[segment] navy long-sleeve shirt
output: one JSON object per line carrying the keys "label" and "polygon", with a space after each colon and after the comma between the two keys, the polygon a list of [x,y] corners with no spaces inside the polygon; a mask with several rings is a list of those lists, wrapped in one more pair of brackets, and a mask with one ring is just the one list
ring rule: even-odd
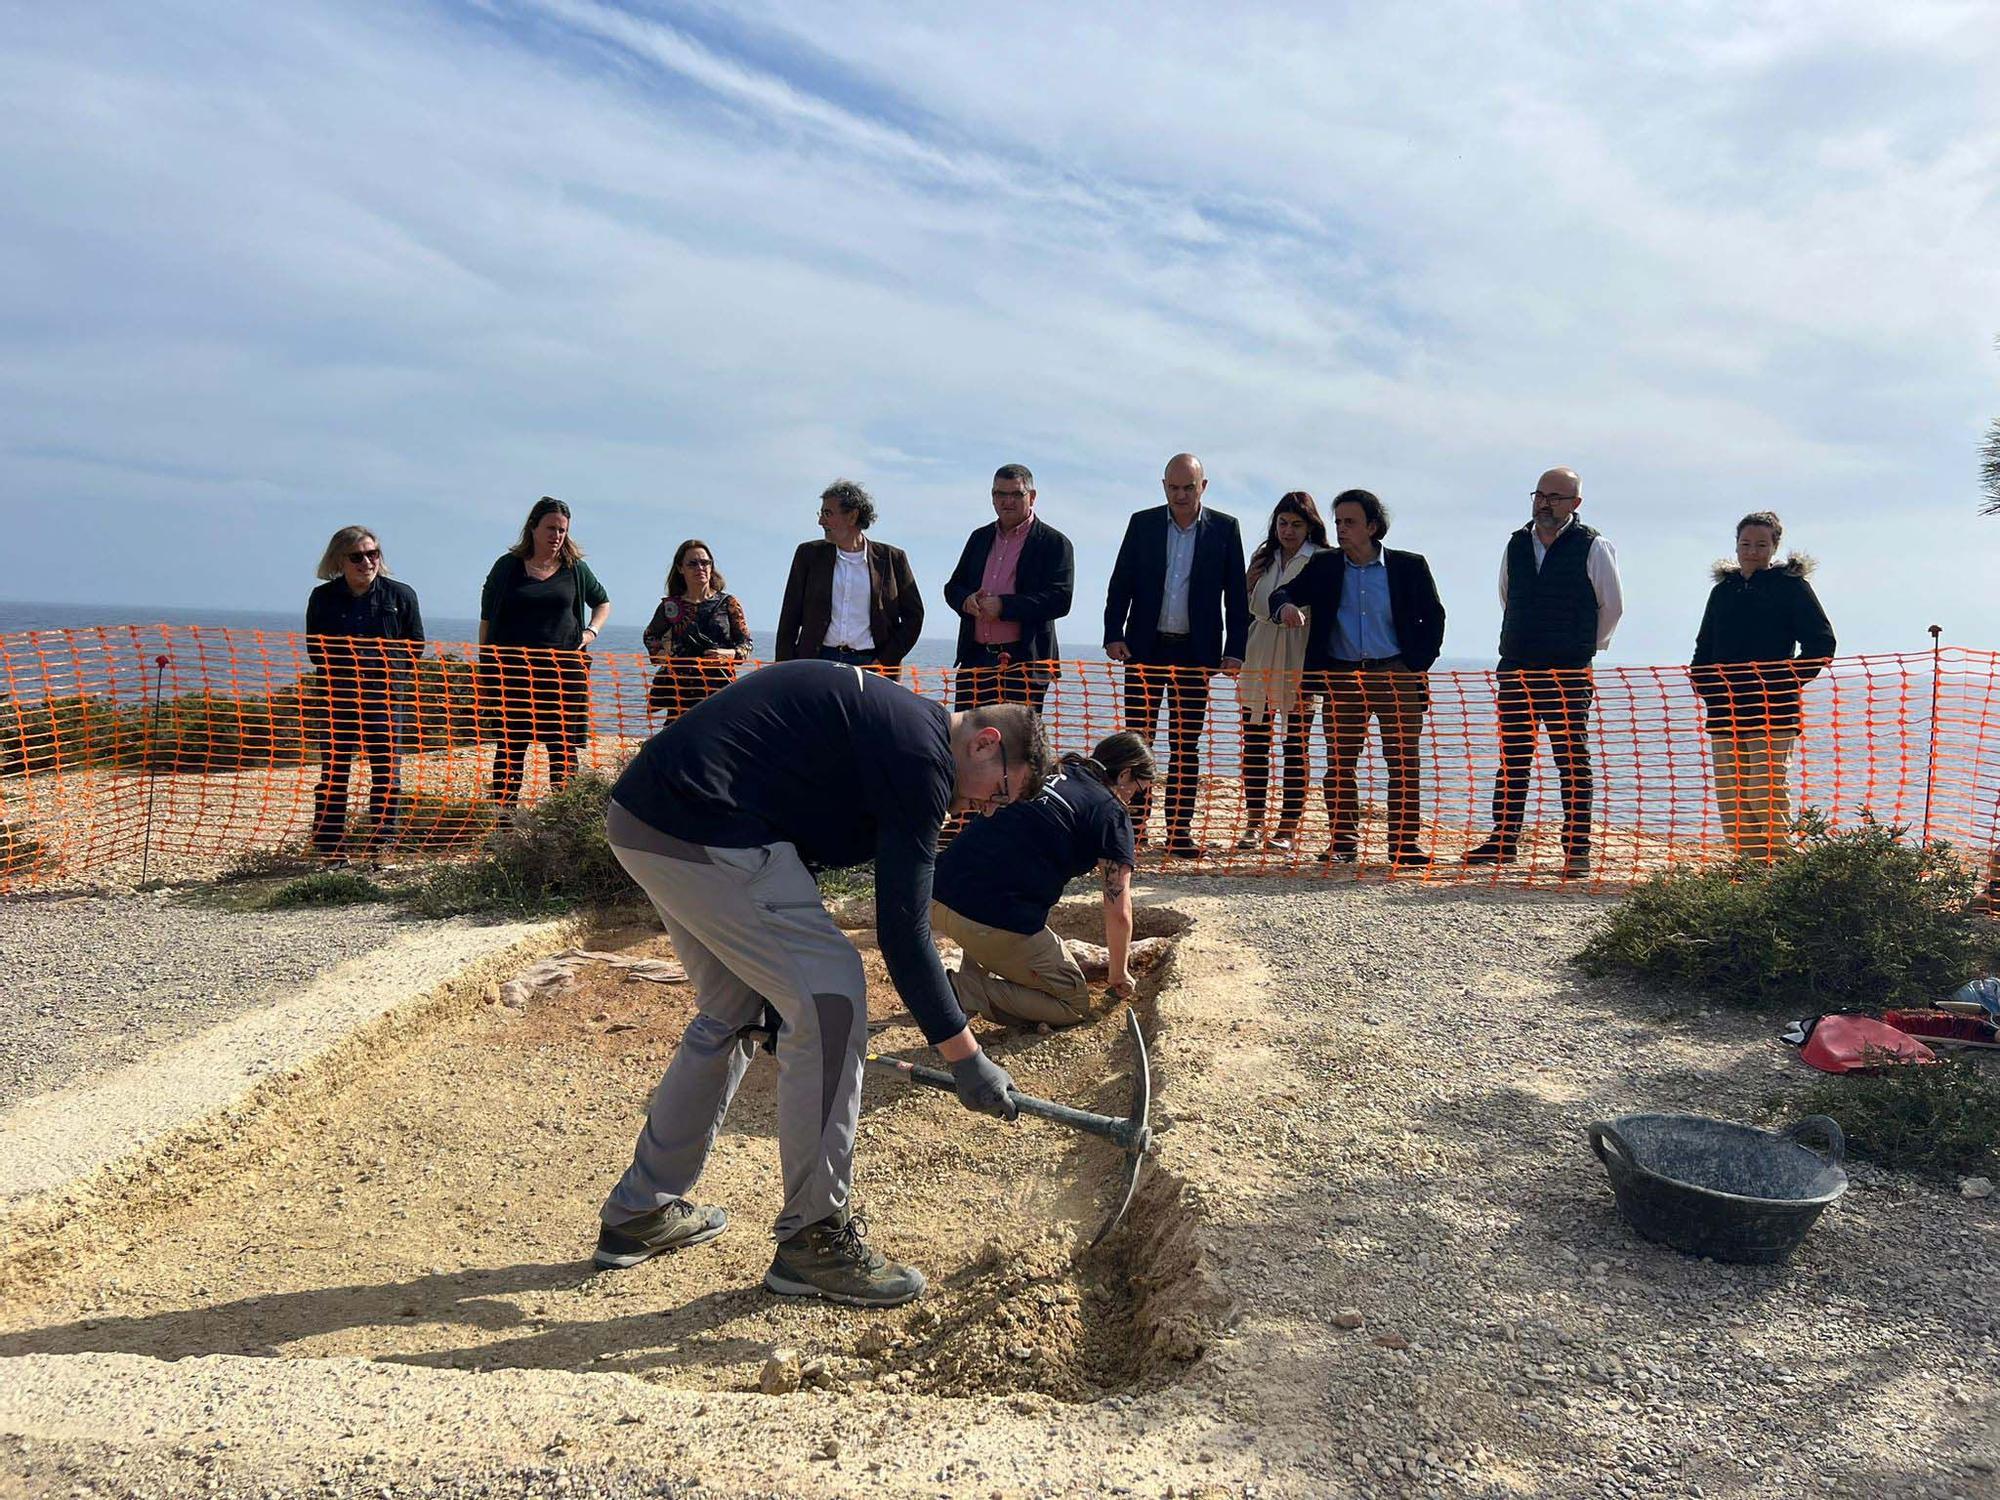
{"label": "navy long-sleeve shirt", "polygon": [[932,941],[929,920],[937,836],[956,792],[948,711],[941,705],[874,673],[832,662],[799,659],[760,669],[699,704],[647,742],[615,785],[613,798],[641,821],[678,839],[724,849],[791,843],[809,868],[829,868],[875,860],[878,940],[892,981],[907,1008],[933,1044],[958,1033],[966,1024]]}

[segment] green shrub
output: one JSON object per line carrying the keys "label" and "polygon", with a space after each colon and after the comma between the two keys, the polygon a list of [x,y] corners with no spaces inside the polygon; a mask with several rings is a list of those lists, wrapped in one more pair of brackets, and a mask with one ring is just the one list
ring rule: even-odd
{"label": "green shrub", "polygon": [[204,691],[176,696],[143,713],[143,733],[126,739],[120,757],[125,763],[166,772],[212,772],[306,761],[311,752],[301,726],[313,718],[301,709],[303,689],[295,686],[270,697],[234,697]]}
{"label": "green shrub", "polygon": [[45,851],[43,845],[25,830],[0,818],[0,881],[27,875],[41,864]]}
{"label": "green shrub", "polygon": [[365,876],[345,870],[326,870],[303,876],[278,887],[263,898],[261,904],[266,910],[314,906],[334,906],[377,902],[387,899],[388,893]]}
{"label": "green shrub", "polygon": [[32,775],[62,767],[68,768],[114,761],[136,744],[142,728],[137,708],[122,710],[108,699],[92,695],[72,695],[25,703],[0,698],[0,776]]}
{"label": "green shrub", "polygon": [[640,895],[614,856],[605,836],[603,824],[613,782],[598,772],[583,772],[540,802],[512,813],[491,831],[479,861],[438,869],[408,896],[413,907],[429,915],[447,915],[470,912],[560,910],[579,905],[630,902]]}
{"label": "green shrub", "polygon": [[1814,1084],[1792,1102],[1798,1113],[1830,1115],[1841,1127],[1851,1154],[1884,1166],[1958,1175],[1990,1173],[2000,1166],[2000,1082],[1964,1060],[1945,1056],[1931,1064],[1888,1064],[1880,1072],[1830,1077]]}
{"label": "green shrub", "polygon": [[1974,879],[1945,843],[1905,843],[1906,829],[1887,827],[1865,816],[1860,826],[1836,834],[1815,811],[1802,818],[1799,852],[1773,865],[1737,864],[1715,869],[1670,872],[1634,889],[1576,958],[1591,975],[1632,974],[1664,985],[1694,988],[1712,1000],[1757,1008],[1784,1007],[1805,1015],[1831,1009],[1926,1004],[1964,981],[1985,956],[1972,912]]}

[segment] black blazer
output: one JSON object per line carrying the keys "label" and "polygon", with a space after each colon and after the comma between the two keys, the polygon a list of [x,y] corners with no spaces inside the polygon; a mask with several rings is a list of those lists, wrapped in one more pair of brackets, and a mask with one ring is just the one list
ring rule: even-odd
{"label": "black blazer", "polygon": [[[1387,570],[1391,611],[1402,659],[1411,670],[1426,672],[1440,656],[1447,617],[1427,561],[1420,553],[1384,548],[1383,559]],[[1285,603],[1311,611],[1304,666],[1307,671],[1322,670],[1333,664],[1332,643],[1346,572],[1344,552],[1337,547],[1322,549],[1310,559],[1289,586],[1272,591],[1269,611],[1274,622]]]}
{"label": "black blazer", "polygon": [[[1203,505],[1197,520],[1194,562],[1189,591],[1190,626],[1195,657],[1202,665],[1219,671],[1223,658],[1243,659],[1249,618],[1244,556],[1237,519]],[[1162,505],[1137,512],[1131,518],[1115,562],[1108,589],[1104,631],[1105,646],[1123,641],[1136,661],[1145,662],[1153,657],[1164,593],[1169,507]]]}
{"label": "black blazer", "polygon": [[[1023,632],[1017,645],[1007,648],[1016,660],[1054,660],[1060,655],[1053,622],[1068,615],[1072,605],[1074,576],[1073,546],[1067,537],[1037,517],[1031,521],[1017,565],[1015,591],[1002,599],[1000,619],[1020,623]],[[974,662],[982,649],[976,639],[976,621],[963,613],[964,602],[979,590],[998,529],[998,522],[973,531],[942,594],[958,620],[957,665],[964,666]]]}

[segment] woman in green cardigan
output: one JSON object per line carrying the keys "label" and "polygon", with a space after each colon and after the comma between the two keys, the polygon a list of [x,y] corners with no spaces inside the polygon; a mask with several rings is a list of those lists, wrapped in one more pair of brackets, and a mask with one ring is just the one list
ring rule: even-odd
{"label": "woman in green cardigan", "polygon": [[551,789],[561,787],[575,770],[578,746],[589,737],[588,651],[610,615],[610,598],[570,536],[571,509],[562,501],[545,495],[532,507],[518,541],[492,566],[481,592],[479,639],[482,652],[482,684],[489,704],[497,706],[498,730],[492,777],[492,798],[504,808],[517,801],[529,744],[539,740],[546,748]]}

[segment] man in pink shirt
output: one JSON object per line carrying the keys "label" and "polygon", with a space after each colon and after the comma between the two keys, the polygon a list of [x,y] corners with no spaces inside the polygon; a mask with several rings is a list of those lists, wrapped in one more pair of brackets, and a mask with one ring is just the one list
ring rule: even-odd
{"label": "man in pink shirt", "polygon": [[995,472],[990,493],[997,521],[973,531],[943,594],[959,620],[955,706],[959,711],[996,702],[1026,702],[1039,713],[1058,668],[1058,644],[1053,623],[1071,610],[1074,572],[1073,548],[1068,538],[1036,516],[1035,479],[1025,464],[1006,464]]}

